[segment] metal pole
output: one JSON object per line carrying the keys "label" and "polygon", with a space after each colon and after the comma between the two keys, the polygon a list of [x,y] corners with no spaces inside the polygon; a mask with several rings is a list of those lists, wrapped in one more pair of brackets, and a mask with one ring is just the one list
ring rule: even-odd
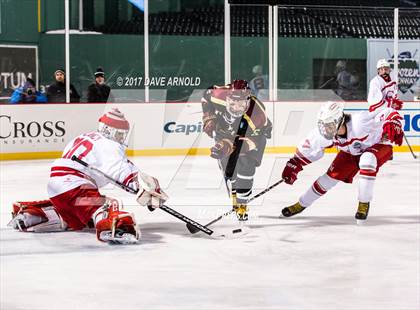
{"label": "metal pole", "polygon": [[269,100],[272,101],[274,100],[274,96],[273,85],[274,80],[273,55],[273,14],[272,7],[268,5],[268,20],[269,32],[268,36],[269,42]]}
{"label": "metal pole", "polygon": [[394,12],[394,44],[393,48],[394,58],[393,57],[394,65],[394,79],[396,83],[396,84],[398,88],[398,46],[399,36],[398,32],[399,26],[398,28],[399,18],[399,9],[395,7]]}
{"label": "metal pole", "polygon": [[144,60],[145,90],[145,102],[149,102],[150,98],[149,97],[149,88],[148,84],[149,78],[149,30],[148,19],[149,13],[148,15],[149,0],[145,0],[144,3]]}
{"label": "metal pole", "polygon": [[84,24],[83,23],[83,17],[84,19],[83,12],[83,2],[84,2],[83,0],[79,0],[79,31],[82,31],[83,29]]}
{"label": "metal pole", "polygon": [[229,0],[225,0],[224,3],[224,60],[225,74],[224,81],[225,79],[225,84],[227,84],[231,82],[231,46],[230,42],[231,42],[230,13],[230,5],[228,1]]}
{"label": "metal pole", "polygon": [[272,36],[273,42],[273,75],[272,73],[273,79],[272,85],[273,87],[273,96],[272,100],[277,100],[278,96],[278,6],[273,6],[273,38]]}
{"label": "metal pole", "polygon": [[70,103],[70,51],[69,36],[70,32],[69,25],[69,0],[65,0],[65,67],[66,73],[65,77],[66,87],[66,103]]}

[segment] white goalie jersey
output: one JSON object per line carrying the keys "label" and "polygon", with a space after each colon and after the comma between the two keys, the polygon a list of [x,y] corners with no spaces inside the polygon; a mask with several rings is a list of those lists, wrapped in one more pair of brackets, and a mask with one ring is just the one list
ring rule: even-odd
{"label": "white goalie jersey", "polygon": [[346,137],[340,137],[336,136],[333,140],[329,140],[322,136],[317,129],[312,130],[310,134],[300,143],[298,145],[296,155],[298,157],[307,164],[320,159],[324,154],[326,148],[336,147],[339,150],[355,155],[360,155],[368,148],[377,143],[387,144],[391,144],[388,140],[382,140],[383,124],[386,119],[399,113],[390,108],[388,108],[372,113],[373,112],[364,111],[350,116],[350,120],[346,123],[347,131]]}
{"label": "white goalie jersey", "polygon": [[76,162],[71,159],[73,155],[118,181],[137,190],[138,186],[137,178],[138,168],[128,160],[125,154],[125,149],[123,145],[105,137],[100,132],[90,132],[79,136],[70,141],[63,151],[62,158],[55,160],[51,169],[50,179],[48,185],[48,194],[50,198],[58,195],[82,185],[90,185],[97,188],[100,188],[110,183],[109,180]]}
{"label": "white goalie jersey", "polygon": [[395,81],[393,77],[393,72],[390,73],[391,78],[389,82],[386,82],[381,76],[377,75],[370,81],[369,88],[368,99],[367,99],[369,106],[369,111],[371,112],[375,111],[379,109],[379,110],[390,107],[392,103],[392,98],[396,97],[398,89]]}

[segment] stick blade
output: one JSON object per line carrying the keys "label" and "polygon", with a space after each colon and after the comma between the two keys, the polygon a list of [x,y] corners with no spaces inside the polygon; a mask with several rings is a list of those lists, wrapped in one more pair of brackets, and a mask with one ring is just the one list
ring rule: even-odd
{"label": "stick blade", "polygon": [[188,230],[191,234],[194,234],[200,231],[199,229],[189,223],[187,223],[186,226]]}

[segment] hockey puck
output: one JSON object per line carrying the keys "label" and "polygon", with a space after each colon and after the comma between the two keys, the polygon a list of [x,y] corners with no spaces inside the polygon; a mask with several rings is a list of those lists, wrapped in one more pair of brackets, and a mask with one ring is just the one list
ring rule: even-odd
{"label": "hockey puck", "polygon": [[232,232],[233,234],[242,232],[242,230],[243,229],[240,228],[232,230]]}

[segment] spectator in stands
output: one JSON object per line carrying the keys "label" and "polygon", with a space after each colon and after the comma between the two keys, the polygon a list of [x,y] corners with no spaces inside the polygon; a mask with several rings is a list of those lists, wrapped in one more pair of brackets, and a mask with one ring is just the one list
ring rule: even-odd
{"label": "spectator in stands", "polygon": [[95,83],[92,83],[88,88],[87,92],[88,102],[101,102],[105,103],[109,101],[114,101],[112,95],[111,93],[110,95],[111,89],[109,86],[105,84],[105,77],[104,72],[102,68],[98,68],[94,74],[95,78]]}
{"label": "spectator in stands", "polygon": [[34,81],[30,78],[27,78],[27,81],[20,87],[15,90],[12,95],[9,102],[12,103],[42,103],[47,102],[47,99],[45,95],[39,91],[36,90],[36,85]]}
{"label": "spectator in stands", "polygon": [[356,92],[358,88],[359,84],[359,80],[357,76],[350,73],[347,69],[347,63],[343,60],[339,60],[336,65],[335,73],[336,75],[336,81],[337,85],[334,91],[339,96],[344,100],[356,100],[357,96]]}
{"label": "spectator in stands", "polygon": [[268,100],[269,98],[269,94],[268,90],[269,88],[268,75],[264,75],[263,73],[262,66],[260,65],[255,65],[252,70],[252,71],[255,76],[250,82],[249,85],[254,95],[260,100]]}
{"label": "spectator in stands", "polygon": [[[61,103],[66,101],[66,92],[65,77],[65,73],[64,69],[57,69],[54,74],[56,81],[48,87],[47,92],[47,96],[48,102]],[[74,86],[70,83],[70,102],[80,102],[80,96]]]}

